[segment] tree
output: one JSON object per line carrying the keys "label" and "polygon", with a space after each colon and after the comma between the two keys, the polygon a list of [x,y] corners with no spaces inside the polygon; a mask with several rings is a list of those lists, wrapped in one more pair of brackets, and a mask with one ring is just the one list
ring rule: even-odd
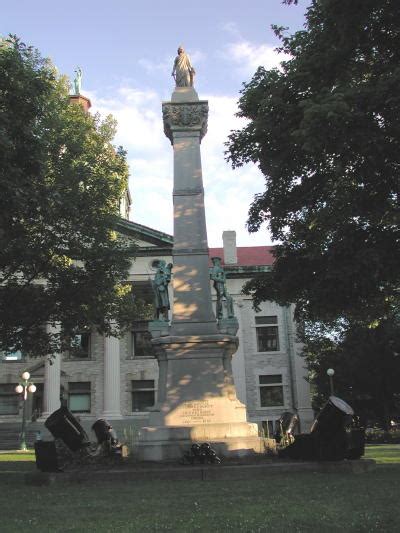
{"label": "tree", "polygon": [[[0,294],[0,351],[9,352],[20,350],[31,356],[40,356],[66,349],[73,335],[89,325],[94,325],[102,332],[118,331],[142,306],[133,304],[129,286],[124,283],[133,249],[116,233],[119,201],[127,185],[128,171],[124,151],[112,146],[116,122],[109,116],[102,122],[98,116],[91,116],[78,106],[69,104],[67,80],[57,74],[55,67],[34,49],[12,37],[0,43]],[[60,324],[62,333],[54,334],[45,329],[46,324]]]}
{"label": "tree", "polygon": [[314,408],[319,409],[330,394],[326,370],[331,367],[335,370],[334,381],[334,393],[349,402],[364,422],[376,422],[385,430],[390,429],[390,420],[399,413],[400,407],[400,325],[398,320],[392,318],[381,321],[377,327],[368,327],[361,325],[337,328],[333,336],[331,328],[327,331],[320,323],[308,328],[304,354],[310,370],[310,382],[316,386],[316,393],[313,399]]}
{"label": "tree", "polygon": [[280,70],[259,68],[250,82],[245,84],[239,102],[239,116],[249,120],[243,130],[233,131],[227,144],[227,157],[234,167],[250,162],[257,163],[265,177],[266,189],[255,198],[249,212],[248,229],[256,232],[265,220],[269,224],[273,238],[279,242],[275,250],[276,260],[271,273],[251,280],[247,288],[254,294],[255,302],[271,299],[283,304],[295,301],[298,317],[332,323],[341,318],[365,324],[380,323],[399,303],[400,269],[399,189],[400,184],[400,5],[397,0],[313,0],[307,12],[305,29],[287,37],[282,28],[274,28],[282,43],[281,50],[289,55]]}

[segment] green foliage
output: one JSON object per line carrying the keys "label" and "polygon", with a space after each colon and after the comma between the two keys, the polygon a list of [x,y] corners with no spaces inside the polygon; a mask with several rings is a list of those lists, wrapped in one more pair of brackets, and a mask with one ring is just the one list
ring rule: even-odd
{"label": "green foliage", "polygon": [[259,68],[250,82],[245,84],[239,102],[239,115],[249,121],[242,130],[232,132],[227,143],[227,157],[234,167],[250,162],[257,164],[265,176],[266,189],[256,197],[250,208],[248,226],[250,231],[257,231],[265,220],[269,224],[273,238],[280,242],[276,248],[276,260],[272,272],[248,283],[248,291],[254,294],[256,302],[271,299],[283,304],[296,302],[298,317],[335,323],[338,317],[369,323],[383,318],[399,298],[400,276],[399,186],[400,178],[400,3],[396,0],[313,0],[308,10],[305,29],[287,37],[282,28],[274,28],[282,43],[281,50],[288,55],[280,70]]}
{"label": "green foliage", "polygon": [[375,328],[357,324],[338,323],[336,329],[327,328],[320,324],[307,328],[303,338],[305,345],[304,353],[310,372],[310,381],[315,386],[314,407],[319,409],[329,396],[329,382],[326,372],[329,367],[334,369],[334,390],[336,395],[348,402],[362,419],[362,423],[376,423],[386,431],[390,429],[390,420],[397,417],[400,412],[400,324],[397,318],[382,320]]}
{"label": "green foliage", "polygon": [[377,443],[381,444],[386,443],[393,443],[400,444],[400,430],[385,431],[377,428],[367,429],[366,436],[366,443]]}
{"label": "green foliage", "polygon": [[[93,324],[105,333],[122,328],[129,306],[131,321],[138,309],[123,282],[126,277],[131,250],[114,230],[118,219],[120,198],[127,186],[128,170],[124,151],[112,145],[116,125],[111,116],[103,120],[84,112],[81,106],[69,104],[67,80],[57,74],[55,67],[35,50],[22,43],[14,36],[0,43],[0,255],[0,351],[20,350],[32,356],[39,356],[61,350],[76,331]],[[62,325],[62,335],[50,335],[43,327],[46,323]],[[111,321],[116,317],[121,320],[114,327]]]}

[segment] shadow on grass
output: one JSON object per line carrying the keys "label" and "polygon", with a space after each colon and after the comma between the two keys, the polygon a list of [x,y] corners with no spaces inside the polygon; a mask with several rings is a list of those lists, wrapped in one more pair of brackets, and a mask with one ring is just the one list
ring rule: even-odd
{"label": "shadow on grass", "polygon": [[[365,457],[377,459],[380,464],[374,471],[358,475],[346,472],[318,473],[309,472],[277,473],[266,479],[248,479],[230,482],[222,481],[136,481],[133,472],[131,480],[114,482],[104,479],[101,483],[75,484],[56,484],[52,486],[31,487],[24,484],[22,476],[0,475],[1,530],[10,533],[19,532],[27,526],[30,532],[58,532],[151,532],[166,531],[188,533],[194,531],[206,532],[249,531],[374,531],[397,532],[400,521],[400,446],[369,446]],[[12,454],[9,461],[0,461],[0,467],[36,470],[33,460],[13,460]]]}

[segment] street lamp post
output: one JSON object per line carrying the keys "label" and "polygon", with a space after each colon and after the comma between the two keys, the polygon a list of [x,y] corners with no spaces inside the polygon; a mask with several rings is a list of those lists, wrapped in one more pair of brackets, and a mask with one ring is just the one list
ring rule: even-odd
{"label": "street lamp post", "polygon": [[22,424],[20,440],[20,450],[26,451],[27,450],[25,429],[26,425],[26,403],[28,395],[28,392],[33,393],[36,391],[36,387],[33,382],[29,381],[30,376],[29,372],[26,371],[21,374],[22,381],[15,387],[15,391],[19,394],[23,394],[23,405]]}
{"label": "street lamp post", "polygon": [[330,394],[331,396],[334,395],[334,388],[333,381],[333,377],[335,373],[335,370],[331,368],[328,368],[326,372],[329,378],[330,388]]}

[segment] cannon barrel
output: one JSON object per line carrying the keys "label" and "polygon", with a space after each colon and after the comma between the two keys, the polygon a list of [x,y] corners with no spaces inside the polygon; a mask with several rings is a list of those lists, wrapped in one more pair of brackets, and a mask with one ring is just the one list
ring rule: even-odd
{"label": "cannon barrel", "polygon": [[61,439],[70,450],[74,452],[86,446],[90,445],[90,442],[86,433],[78,421],[68,409],[64,406],[54,412],[45,420],[45,427],[48,429],[55,439]]}
{"label": "cannon barrel", "polygon": [[330,396],[328,400],[317,416],[311,428],[310,433],[318,436],[325,440],[333,439],[337,434],[344,430],[345,423],[349,416],[355,415],[353,409],[343,400],[335,396]]}

